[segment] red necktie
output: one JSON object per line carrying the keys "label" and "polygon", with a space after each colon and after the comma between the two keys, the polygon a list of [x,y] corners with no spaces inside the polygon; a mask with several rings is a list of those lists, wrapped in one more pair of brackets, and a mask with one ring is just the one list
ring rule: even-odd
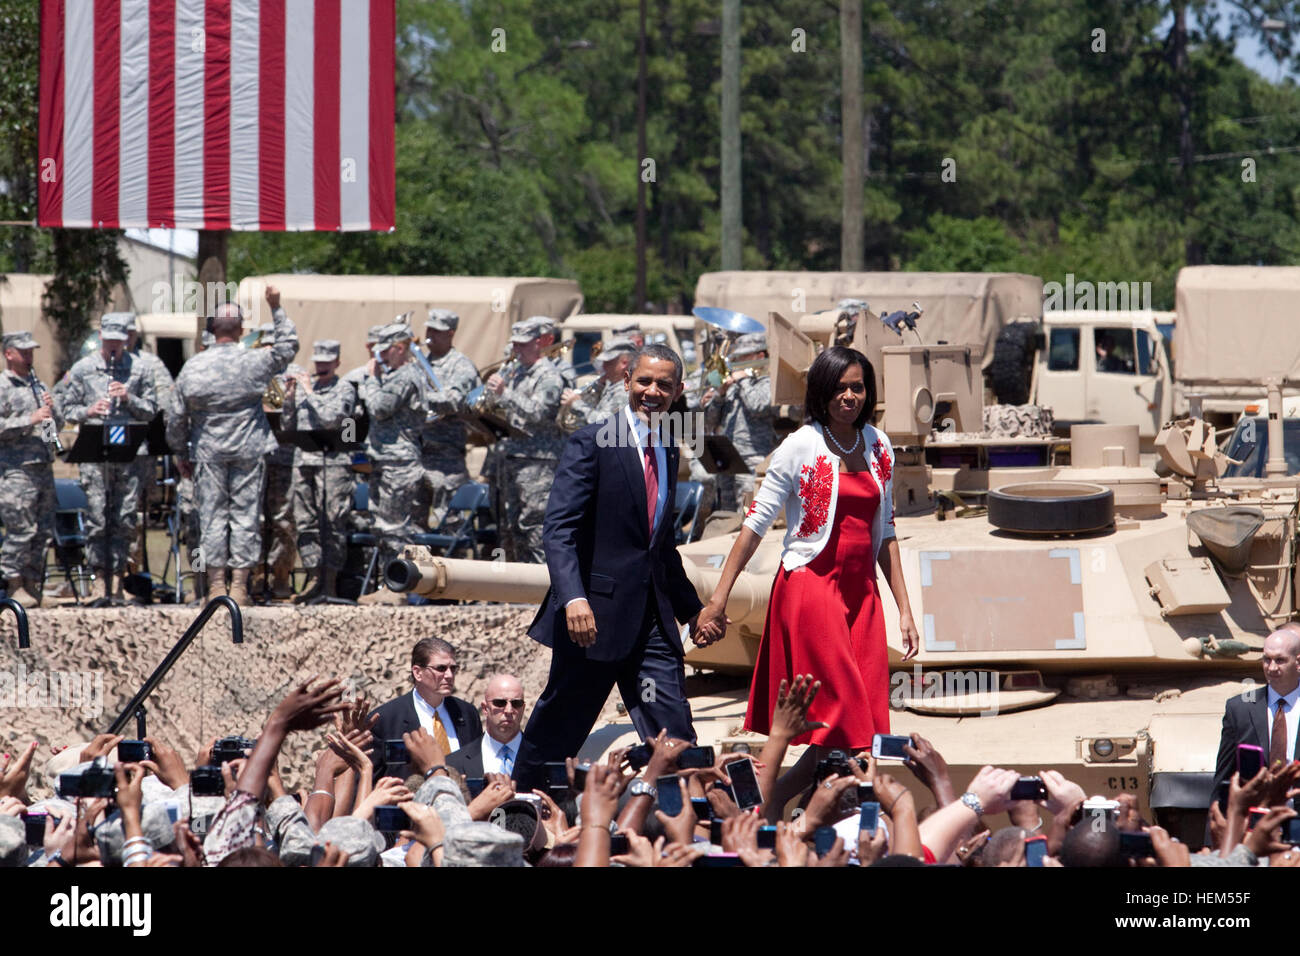
{"label": "red necktie", "polygon": [[648,526],[651,536],[653,535],[655,514],[657,501],[659,482],[657,470],[657,458],[654,448],[649,443],[647,437],[646,454],[645,479],[648,508]]}

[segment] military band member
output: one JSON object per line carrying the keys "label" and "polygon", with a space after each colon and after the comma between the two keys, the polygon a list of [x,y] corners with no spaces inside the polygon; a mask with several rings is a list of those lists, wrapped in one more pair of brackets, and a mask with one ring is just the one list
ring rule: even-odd
{"label": "military band member", "polygon": [[[295,603],[337,595],[337,578],[345,560],[352,487],[349,452],[309,451],[296,447],[293,500],[298,552],[309,575],[309,586],[295,599]],[[314,383],[303,372],[287,380],[282,415],[283,430],[325,430],[342,432],[354,414],[355,392],[337,376],[341,346],[337,340],[321,340],[314,343],[312,358],[315,369]]]}
{"label": "military band member", "polygon": [[[54,389],[56,405],[67,422],[103,426],[105,442],[110,441],[110,429],[130,423],[147,425],[158,411],[153,373],[127,350],[128,332],[124,314],[108,313],[100,321],[100,350],[77,361]],[[90,563],[97,573],[90,595],[91,599],[122,600],[122,578],[127,572],[128,544],[139,536],[141,471],[136,461],[124,462],[84,462],[79,464],[80,482],[88,500],[85,518]]]}
{"label": "military band member", "polygon": [[[252,575],[255,595],[269,593],[270,599],[278,601],[287,600],[293,596],[292,575],[296,549],[293,504],[293,489],[295,450],[294,445],[277,440],[276,448],[267,457],[267,470],[262,502],[264,525],[258,562]],[[258,348],[269,348],[275,341],[274,327],[268,323],[259,328]],[[304,370],[291,364],[285,371],[273,377],[275,385],[282,393],[290,376],[300,375]],[[268,569],[272,578],[269,582],[263,578],[263,571]],[[279,411],[264,405],[264,411]]]}
{"label": "military band member", "polygon": [[[709,388],[700,399],[710,424],[720,422],[722,433],[728,437],[750,471],[744,475],[719,474],[717,478],[719,510],[742,511],[744,499],[753,495],[756,470],[776,445],[773,411],[771,407],[771,383],[766,371],[751,368],[733,372],[717,389]],[[766,342],[764,333],[750,333],[737,339],[728,356],[728,361],[755,360],[766,357]]]}
{"label": "military band member", "polygon": [[52,534],[55,499],[52,467],[53,449],[61,422],[52,397],[32,371],[34,349],[39,347],[30,331],[8,332],[2,337],[6,371],[0,378],[0,522],[4,527],[4,538],[0,548],[0,573],[9,595],[26,608],[39,606],[42,597],[44,558]]}
{"label": "military band member", "polygon": [[[540,337],[542,350],[545,351],[555,344],[558,335],[557,326],[554,320],[545,316],[534,316],[529,320],[535,324]],[[549,360],[560,374],[566,388],[573,389],[576,385],[576,371],[570,359],[562,355],[557,355]]]}
{"label": "military band member", "polygon": [[237,347],[242,329],[242,310],[235,304],[220,305],[213,320],[214,345],[188,360],[177,379],[167,414],[167,442],[178,459],[181,475],[193,474],[200,526],[200,552],[208,577],[207,598],[225,592],[225,568],[231,568],[230,596],[243,606],[249,606],[248,576],[259,557],[261,526],[260,504],[266,469],[266,457],[277,445],[262,407],[262,398],[273,376],[285,370],[298,348],[296,329],[281,307],[279,291],[269,285],[265,294],[274,316],[275,344],[268,349],[243,350]]}
{"label": "military band member", "polygon": [[501,515],[497,526],[508,560],[539,564],[545,561],[542,534],[545,511],[563,438],[556,421],[564,382],[552,362],[541,354],[543,348],[535,318],[513,324],[511,342],[520,367],[507,379],[495,373],[485,385],[497,397],[496,403],[507,423],[525,433],[523,437],[503,439],[497,443],[498,456],[495,479],[498,484]]}
{"label": "military band member", "polygon": [[[378,338],[379,359],[371,359],[361,392],[370,418],[368,441],[372,470],[370,477],[370,506],[379,543],[379,568],[396,558],[415,532],[412,517],[416,495],[423,480],[420,438],[427,414],[425,375],[411,356],[412,332],[407,324],[396,322],[384,327]],[[360,599],[365,603],[403,603],[404,596],[383,589]]]}
{"label": "military band member", "polygon": [[572,407],[575,413],[581,416],[581,424],[590,424],[616,413],[628,405],[628,394],[625,379],[629,361],[636,349],[628,338],[612,338],[604,346],[593,361],[602,369],[602,376],[581,390],[566,389],[562,396],[562,404]]}
{"label": "military band member", "polygon": [[481,383],[473,361],[451,345],[460,319],[451,309],[430,309],[424,330],[427,358],[439,385],[428,389],[429,417],[422,432],[422,465],[425,477],[416,500],[415,514],[417,523],[427,528],[437,527],[445,515],[447,507],[456,490],[469,480],[465,457],[467,434],[465,423],[454,417],[466,408],[466,396]]}
{"label": "military band member", "polygon": [[[154,353],[142,347],[136,315],[128,312],[119,314],[124,316],[128,335],[126,349],[141,366],[146,377],[152,381],[154,399],[159,413],[163,413],[167,407],[174,382],[173,377],[163,361]],[[138,476],[142,498],[140,508],[146,527],[150,504],[150,497],[157,486],[157,464],[159,456],[147,454],[148,446],[142,443],[134,463]],[[128,569],[134,571],[142,567],[140,550],[142,537],[138,535],[129,540]]]}
{"label": "military band member", "polygon": [[703,396],[701,385],[704,369],[698,368],[686,377],[684,398],[692,439],[689,443],[691,454],[683,454],[683,458],[688,463],[690,481],[700,483],[701,495],[695,518],[693,537],[701,533],[708,518],[715,509],[717,497],[717,476],[706,469],[695,450],[702,447],[702,442],[696,443],[696,437],[708,434],[710,430],[700,401]]}
{"label": "military band member", "polygon": [[617,337],[626,338],[630,340],[636,349],[640,349],[644,344],[644,333],[637,323],[629,323],[611,329],[612,336]]}

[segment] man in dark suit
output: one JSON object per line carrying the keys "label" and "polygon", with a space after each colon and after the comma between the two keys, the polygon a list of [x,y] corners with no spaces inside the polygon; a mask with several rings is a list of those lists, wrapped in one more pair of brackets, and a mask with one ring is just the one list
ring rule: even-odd
{"label": "man in dark suit", "polygon": [[434,739],[444,757],[481,736],[482,728],[476,709],[467,701],[452,696],[458,667],[453,646],[439,638],[429,637],[416,642],[411,655],[411,673],[415,686],[412,692],[380,706],[370,715],[378,718],[372,729],[375,745],[373,760],[376,776],[407,776],[410,766],[387,766],[384,759],[384,740],[402,740],[403,734],[423,728]]}
{"label": "man in dark suit", "polygon": [[1263,693],[1256,687],[1227,701],[1216,768],[1214,796],[1225,808],[1228,791],[1227,783],[1237,769],[1237,747],[1244,743],[1262,748],[1265,765],[1271,766],[1278,760],[1287,763],[1300,757],[1300,742],[1297,727],[1300,716],[1295,708],[1300,695],[1300,625],[1288,624],[1270,634],[1264,644],[1262,661],[1267,687]]}
{"label": "man in dark suit", "polygon": [[676,547],[672,516],[679,450],[650,429],[683,392],[681,359],[665,345],[648,345],[637,351],[626,374],[629,407],[570,435],[562,451],[546,510],[543,537],[551,584],[528,634],[553,650],[548,683],[529,720],[514,775],[521,789],[544,787],[543,763],[577,755],[615,683],[638,733],[646,740],[665,728],[672,737],[695,740],[686,694],[682,647],[676,622],[694,623],[702,604],[685,573]]}
{"label": "man in dark suit", "polygon": [[486,772],[512,775],[522,743],[521,732],[525,703],[521,681],[509,674],[496,674],[490,678],[485,688],[482,709],[485,732],[480,738],[465,745],[447,757],[446,763],[467,778],[483,778]]}

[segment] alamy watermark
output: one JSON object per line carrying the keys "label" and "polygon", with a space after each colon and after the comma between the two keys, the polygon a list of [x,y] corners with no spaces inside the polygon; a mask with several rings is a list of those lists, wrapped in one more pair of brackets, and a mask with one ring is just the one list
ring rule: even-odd
{"label": "alamy watermark", "polygon": [[1067,273],[1064,284],[1054,281],[1046,282],[1043,287],[1043,312],[1070,310],[1106,311],[1152,310],[1151,282],[1147,281],[1115,282],[1094,282],[1087,280],[1076,281],[1074,273]]}
{"label": "alamy watermark", "polygon": [[[705,438],[708,432],[703,411],[687,411],[683,412],[653,412],[648,417],[648,426],[651,433],[658,436],[658,442],[666,447],[675,445],[689,447],[697,458],[702,458],[705,452]],[[620,414],[609,416],[596,434],[596,443],[600,448],[621,447],[638,447],[637,440],[623,422],[624,416]]]}
{"label": "alamy watermark", "polygon": [[21,661],[15,671],[0,671],[0,708],[40,708],[70,710],[79,710],[84,717],[96,717],[103,714],[103,671],[28,671]]}
{"label": "alamy watermark", "polygon": [[953,698],[961,698],[978,708],[980,716],[995,716],[998,712],[998,690],[996,673],[988,670],[954,671],[923,671],[918,662],[910,672],[901,670],[891,674],[889,699],[891,709],[904,710],[910,702],[935,702]]}

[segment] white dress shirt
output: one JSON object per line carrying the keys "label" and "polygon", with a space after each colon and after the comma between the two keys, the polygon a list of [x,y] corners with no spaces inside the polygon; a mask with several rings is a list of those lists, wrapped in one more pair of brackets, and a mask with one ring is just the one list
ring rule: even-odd
{"label": "white dress shirt", "polygon": [[483,769],[484,773],[508,773],[512,772],[506,769],[500,755],[502,746],[509,746],[511,753],[512,763],[517,761],[522,740],[521,732],[504,745],[485,732],[481,740],[481,749]]}
{"label": "white dress shirt", "polygon": [[1295,752],[1297,728],[1300,723],[1300,718],[1297,714],[1297,702],[1300,698],[1300,685],[1283,698],[1270,687],[1268,691],[1268,706],[1266,731],[1270,737],[1264,749],[1266,762],[1271,751],[1272,741],[1273,723],[1275,719],[1279,699],[1285,699],[1287,708],[1284,716],[1287,732],[1287,742],[1285,753],[1289,762]]}
{"label": "white dress shirt", "polygon": [[412,694],[417,715],[421,727],[431,735],[434,735],[434,716],[435,712],[440,716],[448,741],[448,753],[458,750],[460,745],[456,733],[453,721],[444,701],[436,708],[432,707],[419,693],[417,688]]}
{"label": "white dress shirt", "polygon": [[[656,459],[659,480],[657,498],[655,508],[655,519],[652,529],[652,533],[664,515],[669,483],[666,473],[667,465],[666,451],[656,437],[652,442]],[[649,431],[648,426],[627,406],[623,410],[631,426],[629,432],[636,446],[637,457],[644,481],[646,455],[645,444]]]}

